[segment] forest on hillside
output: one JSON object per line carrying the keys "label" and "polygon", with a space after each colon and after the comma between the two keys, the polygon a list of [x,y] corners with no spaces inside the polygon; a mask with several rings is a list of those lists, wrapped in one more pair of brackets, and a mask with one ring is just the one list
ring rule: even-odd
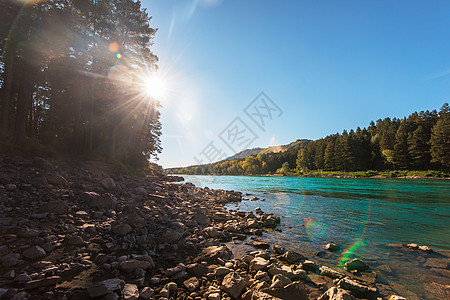
{"label": "forest on hillside", "polygon": [[250,156],[244,159],[217,162],[212,164],[168,169],[165,172],[177,174],[207,174],[230,175],[253,175],[277,173],[284,174],[292,173],[300,174],[311,171],[340,171],[345,172],[375,170],[450,170],[450,108],[446,102],[440,110],[414,112],[410,116],[399,119],[384,118],[371,123],[367,128],[352,130],[334,134],[312,142],[303,147],[293,149],[289,151],[264,155]]}
{"label": "forest on hillside", "polygon": [[158,102],[143,93],[145,77],[156,70],[157,58],[150,49],[156,30],[149,25],[151,18],[138,0],[70,0],[24,1],[0,0],[0,51],[1,55],[0,82],[1,87],[0,138],[2,146],[8,149],[30,149],[93,158],[107,158],[135,166],[148,164],[148,159],[161,152],[160,142],[161,126],[159,119]]}

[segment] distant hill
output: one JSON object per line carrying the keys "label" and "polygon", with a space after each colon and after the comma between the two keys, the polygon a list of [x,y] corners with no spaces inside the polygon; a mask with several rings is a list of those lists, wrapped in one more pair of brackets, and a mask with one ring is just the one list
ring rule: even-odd
{"label": "distant hill", "polygon": [[231,156],[225,159],[227,160],[242,159],[252,155],[259,155],[271,153],[275,153],[284,152],[292,149],[298,147],[303,147],[310,143],[311,141],[312,140],[304,139],[299,139],[286,145],[273,146],[265,148],[260,148],[246,149]]}

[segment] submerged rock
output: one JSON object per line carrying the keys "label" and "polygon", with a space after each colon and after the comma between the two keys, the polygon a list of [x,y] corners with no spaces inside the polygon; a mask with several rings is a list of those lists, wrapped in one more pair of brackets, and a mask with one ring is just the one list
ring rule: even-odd
{"label": "submerged rock", "polygon": [[355,258],[345,263],[344,266],[347,271],[354,271],[361,272],[366,270],[369,269],[369,266],[359,259],[357,258]]}

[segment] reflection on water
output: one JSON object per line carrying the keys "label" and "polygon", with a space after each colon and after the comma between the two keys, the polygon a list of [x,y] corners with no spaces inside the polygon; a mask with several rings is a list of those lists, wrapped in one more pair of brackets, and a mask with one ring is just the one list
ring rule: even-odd
{"label": "reflection on water", "polygon": [[[186,180],[202,187],[229,189],[237,190],[260,197],[263,201],[244,201],[238,204],[239,209],[251,212],[258,206],[265,212],[270,212],[282,216],[281,232],[275,232],[265,236],[269,241],[302,251],[311,257],[322,248],[325,243],[332,241],[340,245],[343,249],[340,253],[330,254],[323,259],[323,263],[336,266],[348,259],[358,257],[365,259],[380,273],[379,283],[385,280],[400,293],[409,298],[440,298],[435,295],[431,297],[428,291],[433,288],[432,282],[439,282],[449,284],[450,272],[444,263],[439,266],[443,268],[424,266],[429,259],[440,259],[389,245],[413,242],[436,249],[450,250],[450,182],[446,180],[370,179],[300,178],[215,176],[185,176]],[[419,280],[423,281],[423,285],[413,284]],[[228,208],[236,208],[234,204]]]}

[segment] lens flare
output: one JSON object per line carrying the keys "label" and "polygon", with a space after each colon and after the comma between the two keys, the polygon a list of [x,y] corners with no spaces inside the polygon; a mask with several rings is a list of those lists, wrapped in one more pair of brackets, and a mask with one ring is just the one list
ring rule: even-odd
{"label": "lens flare", "polygon": [[322,238],[328,230],[328,226],[325,224],[312,218],[306,218],[304,222],[305,230],[310,241],[315,241]]}
{"label": "lens flare", "polygon": [[347,248],[344,250],[339,260],[338,265],[339,268],[343,268],[344,265],[356,251],[360,246],[365,245],[364,237],[369,223],[371,207],[371,202],[369,198],[368,203],[368,205],[366,219],[364,223],[364,228],[363,228],[361,236],[353,243]]}

